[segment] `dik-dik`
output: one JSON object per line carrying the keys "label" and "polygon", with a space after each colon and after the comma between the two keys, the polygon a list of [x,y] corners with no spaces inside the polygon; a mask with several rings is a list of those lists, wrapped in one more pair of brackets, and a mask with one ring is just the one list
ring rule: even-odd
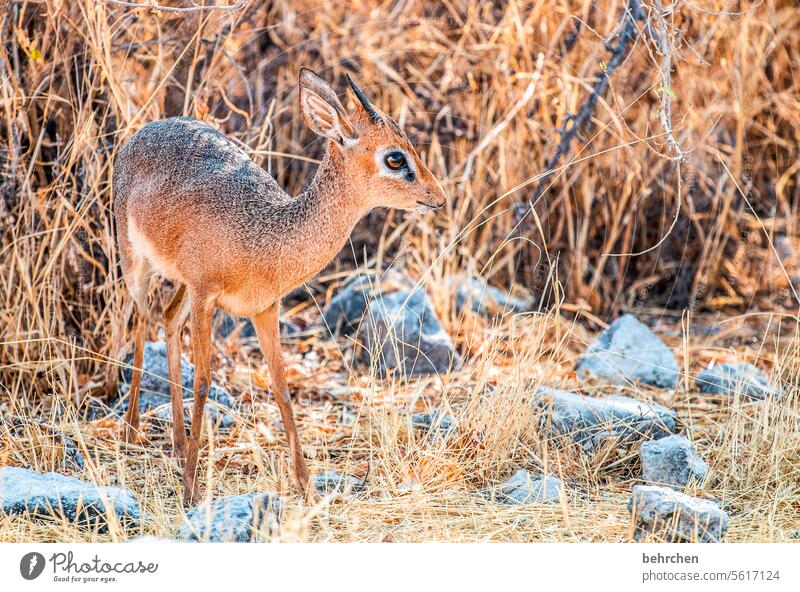
{"label": "dik-dik", "polygon": [[[114,163],[113,186],[117,239],[125,281],[136,305],[134,364],[123,438],[130,443],[139,428],[139,395],[150,278],[154,273],[175,283],[176,289],[164,313],[173,424],[173,455],[184,464],[183,480],[185,504],[198,500],[199,486],[196,476],[204,406],[210,384],[212,314],[218,307],[233,315],[251,318],[271,375],[273,391],[286,431],[295,475],[302,492],[310,496],[308,471],[298,438],[280,350],[279,311],[281,297],[314,276],[334,258],[361,217],[376,206],[426,211],[442,208],[447,198],[439,182],[423,163],[397,122],[374,107],[348,76],[348,82],[356,101],[354,110],[348,114],[329,85],[309,69],[302,68],[299,75],[299,105],[305,122],[314,132],[328,139],[326,153],[312,181],[303,192],[292,198],[238,146],[207,125],[186,116],[157,121],[144,125],[121,149]],[[185,430],[181,388],[181,330],[188,316],[195,369],[193,414],[188,441]]]}

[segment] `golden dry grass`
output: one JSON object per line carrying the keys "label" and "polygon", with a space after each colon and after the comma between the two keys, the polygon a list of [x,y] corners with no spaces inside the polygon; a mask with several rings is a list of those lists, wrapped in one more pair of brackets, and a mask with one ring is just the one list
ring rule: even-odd
{"label": "golden dry grass", "polygon": [[[168,457],[168,431],[148,421],[148,446],[121,451],[116,419],[83,420],[88,405],[113,393],[119,364],[130,348],[128,325],[131,307],[119,275],[110,206],[111,168],[115,152],[145,121],[183,113],[206,120],[239,142],[290,191],[297,191],[312,174],[323,145],[305,129],[296,109],[296,73],[301,64],[312,67],[341,89],[344,72],[351,72],[376,103],[404,124],[454,201],[440,217],[374,213],[359,227],[338,261],[308,286],[313,298],[292,296],[285,307],[313,327],[319,324],[318,310],[356,263],[362,269],[400,268],[425,284],[468,363],[462,373],[404,383],[378,380],[352,361],[352,348],[314,333],[287,346],[304,445],[314,470],[332,469],[368,478],[364,495],[308,511],[292,493],[283,432],[255,343],[216,342],[215,379],[244,401],[236,430],[211,438],[205,454],[208,489],[213,495],[261,490],[283,493],[290,511],[278,537],[285,540],[626,541],[631,534],[626,503],[637,474],[635,455],[589,457],[548,446],[537,433],[527,402],[538,383],[575,387],[574,360],[607,315],[629,310],[663,320],[660,331],[681,360],[686,379],[675,393],[629,387],[624,391],[674,407],[713,471],[697,494],[724,500],[730,510],[730,541],[786,541],[796,536],[800,514],[800,432],[798,302],[789,282],[799,276],[798,99],[799,11],[795,2],[661,2],[671,49],[661,53],[651,32],[642,28],[630,57],[612,76],[610,91],[598,104],[592,129],[578,139],[536,207],[542,231],[528,214],[516,239],[514,205],[529,198],[570,114],[578,111],[608,57],[601,40],[613,32],[625,3],[619,0],[535,2],[246,2],[242,12],[155,13],[92,0],[0,0],[0,409],[5,419],[39,417],[45,424],[0,433],[0,463],[50,470],[60,466],[60,455],[47,424],[74,439],[88,461],[81,478],[130,487],[150,516],[143,532],[169,536],[180,522],[179,473]],[[454,314],[442,278],[458,269],[474,270],[499,285],[523,284],[545,303],[539,312],[490,323]],[[697,394],[692,377],[707,361],[733,358],[755,362],[784,387],[786,398],[764,404],[715,399]],[[568,483],[568,497],[561,506],[526,509],[489,503],[477,490],[503,480],[518,466],[551,471]],[[113,526],[107,535],[60,523],[2,518],[0,540],[118,540],[131,535]],[[459,437],[453,444],[432,443],[409,430],[408,414],[415,410],[445,407],[458,418]],[[669,99],[675,139],[688,156],[679,164],[670,153],[660,111]],[[571,26],[585,22],[575,46],[565,48]],[[671,82],[664,86],[663,55],[672,59]],[[712,337],[692,330],[713,325],[722,330]],[[657,2],[644,2],[652,27]]]}
{"label": "golden dry grass", "polygon": [[[256,344],[235,336],[219,343],[215,378],[243,398],[236,428],[209,439],[202,470],[209,498],[256,491],[281,493],[287,510],[281,530],[272,537],[290,541],[628,541],[632,535],[627,503],[639,473],[636,450],[604,449],[588,457],[576,447],[555,445],[540,435],[529,403],[536,386],[543,383],[579,388],[571,367],[585,344],[586,333],[549,314],[508,320],[493,327],[475,318],[465,322],[481,325],[483,354],[457,375],[403,383],[375,379],[362,372],[347,372],[339,349],[329,341],[311,337],[287,351],[302,440],[314,473],[329,469],[366,479],[366,491],[352,497],[329,496],[318,507],[305,507],[294,489],[279,414],[269,395]],[[680,357],[689,356],[693,368],[712,359],[729,358],[734,348],[741,360],[775,362],[770,378],[784,387],[789,397],[758,403],[699,394],[693,384],[685,391],[595,386],[587,391],[599,394],[620,392],[678,409],[682,425],[712,469],[709,477],[690,491],[698,496],[722,500],[732,519],[727,541],[796,541],[800,504],[800,444],[798,395],[797,332],[734,318],[736,338],[683,334],[679,326],[664,326],[661,332]],[[171,537],[183,520],[179,471],[169,456],[169,429],[150,414],[145,416],[146,443],[127,449],[121,448],[118,419],[79,420],[70,413],[47,424],[71,436],[88,462],[83,472],[70,467],[67,472],[96,482],[129,486],[149,516],[142,529],[125,532],[114,526],[103,534],[62,523],[11,517],[0,520],[0,540],[80,541],[119,540],[142,533]],[[508,506],[488,500],[480,491],[499,483],[519,466],[558,475],[567,486],[564,503],[550,506]],[[2,463],[63,472],[63,446],[37,425],[0,434]],[[433,441],[410,428],[410,414],[431,409],[448,410],[457,420],[457,437]],[[28,413],[25,400],[8,405],[7,413]],[[782,356],[761,349],[771,343]]]}

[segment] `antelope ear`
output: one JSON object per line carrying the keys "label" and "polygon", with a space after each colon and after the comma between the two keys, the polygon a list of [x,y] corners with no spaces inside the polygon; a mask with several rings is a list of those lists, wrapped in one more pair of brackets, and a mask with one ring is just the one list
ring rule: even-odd
{"label": "antelope ear", "polygon": [[314,72],[307,68],[301,68],[299,76],[299,94],[300,106],[304,121],[309,128],[319,135],[328,138],[343,147],[353,145],[358,139],[358,135],[340,102],[332,88]]}

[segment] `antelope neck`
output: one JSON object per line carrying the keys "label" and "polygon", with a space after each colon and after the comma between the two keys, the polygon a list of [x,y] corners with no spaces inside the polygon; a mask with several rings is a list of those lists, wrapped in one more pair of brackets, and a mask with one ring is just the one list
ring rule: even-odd
{"label": "antelope neck", "polygon": [[361,192],[346,171],[343,155],[331,141],[313,179],[302,192],[289,201],[285,221],[291,231],[286,233],[286,246],[298,253],[307,253],[311,258],[309,270],[313,267],[322,268],[335,256],[345,243],[355,225],[365,213],[362,203]]}

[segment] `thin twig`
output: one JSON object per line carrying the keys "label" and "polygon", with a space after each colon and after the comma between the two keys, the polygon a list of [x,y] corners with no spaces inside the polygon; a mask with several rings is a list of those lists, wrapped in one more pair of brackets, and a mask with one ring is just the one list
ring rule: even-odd
{"label": "thin twig", "polygon": [[[563,57],[570,52],[576,46],[581,34],[584,24],[584,20],[578,18],[572,25],[563,45],[563,48],[560,55]],[[586,17],[586,23],[590,23],[593,19],[596,7],[596,0],[592,0],[590,4]]]}
{"label": "thin twig", "polygon": [[476,157],[492,143],[514,118],[522,108],[526,106],[534,94],[537,84],[540,79],[544,63],[544,54],[540,52],[538,55],[534,72],[531,81],[521,97],[506,114],[501,122],[498,123],[468,155],[462,177],[462,182],[466,183],[472,170]]}
{"label": "thin twig", "polygon": [[660,108],[659,113],[662,126],[667,134],[668,144],[679,160],[683,160],[685,155],[673,134],[672,121],[672,103],[673,91],[671,85],[672,53],[672,45],[660,1],[657,0],[655,9],[653,13],[653,23],[650,28],[653,39],[662,58],[660,68],[662,79],[662,84],[659,90],[660,100]]}
{"label": "thin twig", "polygon": [[161,12],[184,13],[206,11],[238,11],[244,7],[248,0],[240,0],[231,5],[210,5],[206,6],[196,5],[188,7],[177,7],[158,5],[153,2],[143,3],[130,2],[123,0],[102,0],[107,4],[113,4],[138,9],[144,9]]}

